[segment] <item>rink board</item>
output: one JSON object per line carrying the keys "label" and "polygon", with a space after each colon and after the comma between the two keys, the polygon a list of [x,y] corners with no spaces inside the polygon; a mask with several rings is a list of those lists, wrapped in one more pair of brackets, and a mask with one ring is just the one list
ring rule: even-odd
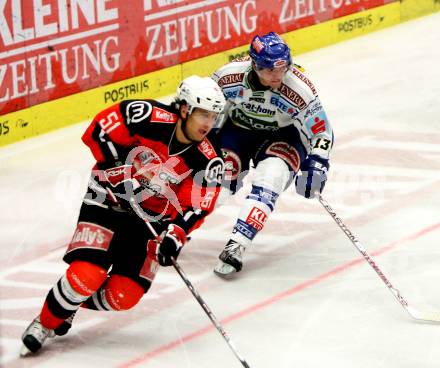
{"label": "rink board", "polygon": [[[248,45],[246,45],[174,66],[149,73],[108,85],[33,106],[28,108],[4,115],[0,119],[0,146],[38,135],[92,118],[98,111],[114,103],[114,96],[125,91],[131,91],[130,98],[156,98],[167,95],[173,94],[180,80],[190,74],[208,75],[220,66],[237,56],[246,54]],[[440,2],[432,0],[408,0],[401,2],[396,2],[339,18],[283,34],[283,37],[291,46],[294,55],[306,52],[391,26],[407,20],[431,13],[440,9]]]}

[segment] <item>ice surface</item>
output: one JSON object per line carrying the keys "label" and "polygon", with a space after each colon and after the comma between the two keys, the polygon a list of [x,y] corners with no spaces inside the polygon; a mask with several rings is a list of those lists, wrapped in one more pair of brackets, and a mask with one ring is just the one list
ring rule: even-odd
{"label": "ice surface", "polygon": [[[332,159],[331,173],[324,195],[330,204],[357,235],[386,275],[410,303],[420,309],[440,310],[439,275],[440,196],[438,190],[440,179],[440,12],[417,20],[297,57],[294,61],[303,65],[317,88],[335,129],[336,143]],[[204,228],[198,231],[179,259],[181,265],[251,367],[404,368],[438,367],[440,363],[439,326],[413,322],[318,202],[301,199],[290,190],[283,194],[269,223],[246,254],[244,269],[233,282],[214,277],[212,269],[233,225],[242,193],[208,219]],[[152,289],[134,310],[118,313],[104,313],[80,310],[71,333],[47,344],[41,354],[25,359],[18,359],[21,332],[38,312],[47,292],[66,267],[61,260],[64,246],[72,234],[88,174],[94,161],[79,139],[85,127],[85,123],[0,149],[1,242],[0,247],[0,365],[7,367],[144,367],[158,368],[241,367],[236,359],[172,268],[162,269]]]}

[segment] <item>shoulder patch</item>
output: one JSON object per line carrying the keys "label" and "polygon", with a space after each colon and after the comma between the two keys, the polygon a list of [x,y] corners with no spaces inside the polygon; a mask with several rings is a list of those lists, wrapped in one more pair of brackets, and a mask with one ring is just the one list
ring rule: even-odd
{"label": "shoulder patch", "polygon": [[218,80],[218,84],[221,88],[222,87],[226,85],[234,84],[242,82],[244,78],[244,73],[236,73],[232,74],[229,74],[225,75]]}
{"label": "shoulder patch", "polygon": [[134,101],[130,102],[126,105],[126,112],[125,110],[126,117],[126,121],[127,125],[132,124],[136,124],[142,121],[147,118],[151,114],[152,110],[152,106],[150,102],[139,100]]}
{"label": "shoulder patch", "polygon": [[155,106],[154,106],[152,110],[151,118],[150,122],[154,123],[158,123],[175,124],[178,119],[177,115],[175,114]]}
{"label": "shoulder patch", "polygon": [[293,74],[306,84],[312,91],[315,96],[317,96],[317,92],[313,84],[306,76],[296,69],[296,68],[293,67],[289,70],[291,70]]}
{"label": "shoulder patch", "polygon": [[198,148],[200,152],[202,152],[207,159],[210,160],[218,156],[213,146],[209,140],[206,137],[199,143]]}
{"label": "shoulder patch", "polygon": [[303,98],[295,91],[290,88],[286,85],[282,84],[280,89],[280,93],[285,96],[286,96],[288,100],[292,101],[301,110],[307,107],[307,104]]}

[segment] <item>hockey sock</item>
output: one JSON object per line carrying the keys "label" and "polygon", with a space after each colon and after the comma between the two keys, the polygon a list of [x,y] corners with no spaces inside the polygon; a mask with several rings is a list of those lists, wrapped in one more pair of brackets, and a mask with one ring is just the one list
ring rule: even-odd
{"label": "hockey sock", "polygon": [[107,277],[107,272],[101,267],[91,263],[82,261],[74,261],[69,267],[66,272],[49,292],[47,296],[40,315],[40,319],[43,326],[50,329],[54,329],[57,327],[74,312],[78,309],[81,304],[100,287]]}
{"label": "hockey sock", "polygon": [[245,246],[248,246],[256,235],[264,226],[264,225],[274,208],[275,202],[278,197],[278,194],[271,191],[255,185],[253,185],[251,192],[246,198],[243,206],[240,212],[232,234],[231,239]]}

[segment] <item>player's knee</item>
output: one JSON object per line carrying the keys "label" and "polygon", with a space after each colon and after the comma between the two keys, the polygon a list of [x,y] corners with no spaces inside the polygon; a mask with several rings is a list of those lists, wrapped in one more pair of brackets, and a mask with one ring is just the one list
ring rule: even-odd
{"label": "player's knee", "polygon": [[252,181],[252,187],[250,195],[246,198],[256,200],[260,205],[266,205],[261,208],[266,212],[269,211],[269,212],[273,211],[276,202],[279,196],[286,187],[287,187],[291,173],[287,164],[282,159],[275,157],[268,157],[258,163]]}
{"label": "player's knee", "polygon": [[107,273],[105,269],[100,266],[94,264],[89,262],[83,261],[73,261],[70,265],[66,272],[67,279],[69,283],[73,290],[80,294],[84,296],[88,296],[93,294],[103,283],[107,277]]}
{"label": "player's knee", "polygon": [[279,195],[281,193],[286,189],[291,182],[294,175],[294,172],[291,171],[288,165],[285,161],[280,158],[276,157],[268,157],[258,163],[253,177],[252,184],[255,186],[261,187],[273,192]]}
{"label": "player's knee", "polygon": [[129,278],[121,275],[112,275],[108,280],[105,286],[105,298],[109,306],[114,310],[119,311],[123,310],[127,310],[135,306],[140,300],[144,293],[144,288],[140,284]]}

